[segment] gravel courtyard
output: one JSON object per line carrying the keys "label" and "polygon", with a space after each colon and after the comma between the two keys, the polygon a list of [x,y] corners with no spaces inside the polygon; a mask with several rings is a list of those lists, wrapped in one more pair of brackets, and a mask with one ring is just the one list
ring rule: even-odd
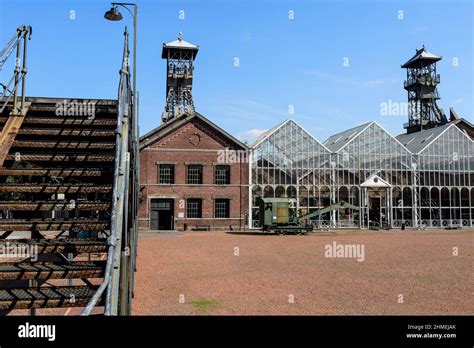
{"label": "gravel courtyard", "polygon": [[[473,290],[474,231],[465,229],[461,231],[390,231],[380,232],[366,231],[318,232],[305,236],[286,236],[207,232],[156,234],[142,234],[139,239],[138,261],[133,308],[133,315],[343,315],[462,314],[474,314]],[[334,244],[355,245],[363,246],[364,258],[326,257],[326,246]]]}

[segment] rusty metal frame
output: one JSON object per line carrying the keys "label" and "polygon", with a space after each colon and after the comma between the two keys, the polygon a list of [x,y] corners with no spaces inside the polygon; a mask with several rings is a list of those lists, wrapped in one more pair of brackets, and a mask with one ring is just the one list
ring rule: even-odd
{"label": "rusty metal frame", "polygon": [[[0,53],[0,70],[4,65],[14,51],[16,50],[15,68],[12,76],[6,85],[1,84],[4,89],[0,96],[0,113],[3,113],[13,96],[13,103],[11,112],[0,134],[0,167],[2,167],[9,150],[13,143],[28,110],[29,104],[25,102],[26,75],[27,73],[27,42],[31,39],[32,31],[31,26],[22,26],[18,27],[16,33],[10,40]],[[21,88],[20,103],[19,101],[18,90],[21,83]]]}
{"label": "rusty metal frame", "polygon": [[[25,81],[25,77],[27,73],[27,42],[31,39],[32,31],[32,27],[30,26],[21,25],[17,29],[16,33],[3,49],[0,53],[0,70],[16,48],[16,55],[15,68],[12,77],[6,85],[1,84],[4,89],[3,93],[0,96],[3,104],[0,104],[0,114],[4,110],[13,96],[14,105],[13,108],[14,112],[21,114],[21,112],[25,105],[25,90],[26,86]],[[18,89],[21,83],[21,102],[18,106]]]}

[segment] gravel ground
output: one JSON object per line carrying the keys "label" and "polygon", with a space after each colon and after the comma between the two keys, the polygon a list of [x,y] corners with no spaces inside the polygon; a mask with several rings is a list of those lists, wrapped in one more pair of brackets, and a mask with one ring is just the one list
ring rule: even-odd
{"label": "gravel ground", "polygon": [[[184,233],[174,237],[167,235],[142,235],[139,239],[138,262],[133,309],[133,315],[317,315],[321,314],[350,315],[422,315],[474,314],[473,290],[474,229],[458,231],[402,231],[376,232],[370,231],[322,232],[304,236],[255,235],[218,232]],[[358,244],[364,246],[364,259],[361,263],[355,258],[325,258],[325,245],[340,244]],[[459,256],[453,256],[454,247],[458,248]]]}

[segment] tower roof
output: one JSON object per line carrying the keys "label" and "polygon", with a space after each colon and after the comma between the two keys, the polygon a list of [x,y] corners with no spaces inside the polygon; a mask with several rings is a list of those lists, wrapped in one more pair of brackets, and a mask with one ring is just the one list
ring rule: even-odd
{"label": "tower roof", "polygon": [[168,55],[168,51],[173,49],[177,49],[189,51],[193,51],[192,53],[193,59],[195,58],[198,52],[199,48],[200,47],[182,39],[182,33],[179,33],[179,35],[177,39],[171,42],[167,43],[163,43],[162,58],[166,59]]}
{"label": "tower roof", "polygon": [[420,49],[417,49],[415,55],[409,60],[404,64],[400,67],[405,68],[422,67],[433,63],[438,61],[442,59],[442,57],[434,54],[430,52],[424,46]]}

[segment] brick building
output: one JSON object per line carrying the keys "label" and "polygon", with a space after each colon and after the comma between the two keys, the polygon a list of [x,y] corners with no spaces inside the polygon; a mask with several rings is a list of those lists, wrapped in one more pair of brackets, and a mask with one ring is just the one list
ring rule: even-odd
{"label": "brick building", "polygon": [[248,211],[248,164],[245,157],[246,146],[201,115],[196,112],[190,115],[184,114],[161,125],[140,139],[141,189],[139,215],[140,229],[161,230],[173,230],[196,229],[196,227],[215,229],[244,228]]}
{"label": "brick building", "polygon": [[195,111],[191,92],[194,68],[194,61],[199,47],[182,39],[181,34],[177,40],[163,45],[162,58],[167,60],[167,84],[166,103],[161,125],[142,137],[140,143],[141,190],[140,196],[139,219],[141,229],[156,230],[231,229],[245,228],[248,212],[248,189],[249,167],[246,155],[248,150],[247,146]]}

